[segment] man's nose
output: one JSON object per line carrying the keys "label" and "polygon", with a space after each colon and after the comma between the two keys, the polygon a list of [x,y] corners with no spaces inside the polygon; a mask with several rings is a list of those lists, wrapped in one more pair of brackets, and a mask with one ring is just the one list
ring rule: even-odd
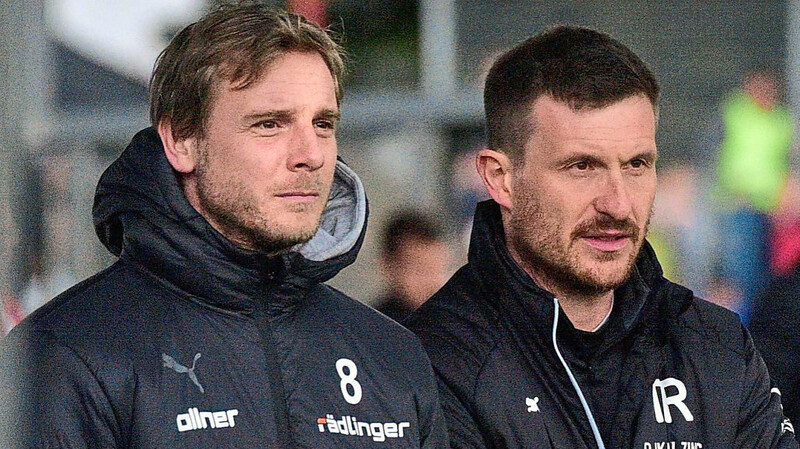
{"label": "man's nose", "polygon": [[321,143],[321,137],[319,137],[312,123],[307,126],[296,126],[291,137],[289,156],[287,160],[287,165],[290,170],[307,170],[311,171],[316,170],[322,167],[325,161],[325,157]]}
{"label": "man's nose", "polygon": [[632,212],[633,204],[630,196],[636,192],[631,192],[625,182],[624,175],[620,172],[609,173],[599,188],[598,193],[594,201],[594,207],[599,212],[618,220],[629,218]]}

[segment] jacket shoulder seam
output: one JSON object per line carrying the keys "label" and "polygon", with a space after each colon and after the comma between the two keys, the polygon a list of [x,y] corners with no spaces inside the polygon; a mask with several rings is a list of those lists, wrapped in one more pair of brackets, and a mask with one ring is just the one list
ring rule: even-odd
{"label": "jacket shoulder seam", "polygon": [[501,339],[497,338],[486,352],[480,363],[480,365],[473,380],[473,384],[471,388],[471,394],[473,399],[477,397],[478,384],[489,360],[492,355],[498,347],[500,345]]}

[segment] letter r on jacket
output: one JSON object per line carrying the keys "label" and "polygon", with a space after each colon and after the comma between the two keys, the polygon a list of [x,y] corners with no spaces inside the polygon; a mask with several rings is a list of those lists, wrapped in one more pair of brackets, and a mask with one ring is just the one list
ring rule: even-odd
{"label": "letter r on jacket", "polygon": [[[690,422],[695,419],[687,406],[683,402],[687,396],[687,390],[683,382],[674,378],[668,378],[663,380],[656,379],[652,387],[652,392],[656,421],[659,423],[672,423],[672,416],[670,410],[670,406],[675,406],[681,413],[686,421]],[[677,393],[667,397],[667,387],[676,387]]]}

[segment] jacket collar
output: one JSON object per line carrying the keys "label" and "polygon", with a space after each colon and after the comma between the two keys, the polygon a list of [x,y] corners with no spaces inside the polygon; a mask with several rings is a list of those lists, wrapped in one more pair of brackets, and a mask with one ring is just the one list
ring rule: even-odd
{"label": "jacket collar", "polygon": [[[103,174],[98,184],[93,211],[96,232],[103,243],[113,254],[136,262],[180,290],[214,306],[234,310],[253,309],[253,298],[262,298],[277,285],[304,287],[311,283],[326,281],[355,260],[366,230],[367,203],[362,184],[354,172],[341,162],[337,162],[333,187],[318,231],[312,240],[280,256],[273,256],[240,248],[216,231],[186,200],[176,174],[167,160],[159,137],[151,127],[137,134],[123,153]],[[269,295],[272,301],[292,303],[298,299],[295,293]]]}
{"label": "jacket collar", "polygon": [[[554,311],[553,294],[539,287],[533,280],[516,262],[507,249],[499,205],[491,199],[478,204],[475,216],[469,250],[469,262],[476,278],[484,290],[489,293],[489,300],[497,302],[496,307],[523,329],[532,326],[547,336],[551,330]],[[659,263],[651,246],[646,241],[636,262],[633,277],[615,293],[617,311],[612,313],[611,320],[621,320],[622,336],[628,333],[639,323],[652,329],[651,334],[662,342],[667,339],[676,319],[688,306],[693,296],[691,291],[665,280]],[[575,328],[562,313],[559,322],[559,334],[572,332]]]}

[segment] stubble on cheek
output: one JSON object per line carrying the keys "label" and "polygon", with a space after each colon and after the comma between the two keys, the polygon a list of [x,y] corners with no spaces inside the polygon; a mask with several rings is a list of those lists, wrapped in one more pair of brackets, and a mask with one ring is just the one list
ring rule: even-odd
{"label": "stubble on cheek", "polygon": [[[642,231],[632,219],[618,220],[605,216],[600,216],[584,222],[568,233],[556,213],[545,211],[532,195],[515,199],[516,210],[509,223],[509,242],[513,246],[512,253],[516,253],[523,268],[532,275],[537,282],[547,284],[539,286],[548,289],[552,287],[564,291],[592,295],[601,293],[619,287],[630,277],[647,229],[647,224]],[[580,242],[581,237],[597,230],[617,230],[630,235],[631,244],[626,251],[609,253],[592,251]]]}

